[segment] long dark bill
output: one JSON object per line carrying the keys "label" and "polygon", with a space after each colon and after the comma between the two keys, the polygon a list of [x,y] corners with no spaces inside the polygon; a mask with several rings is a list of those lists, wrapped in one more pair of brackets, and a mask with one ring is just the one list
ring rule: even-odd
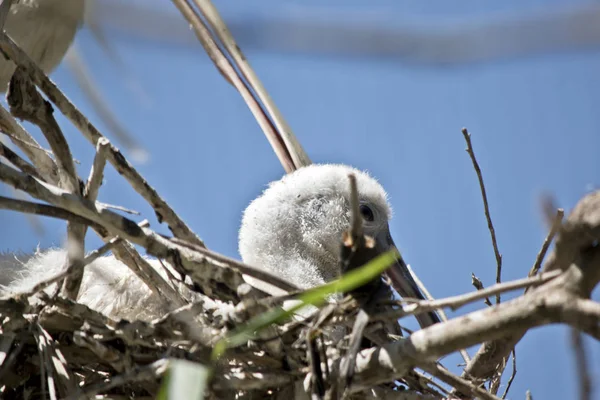
{"label": "long dark bill", "polygon": [[[403,259],[400,256],[393,265],[389,267],[386,274],[391,281],[393,288],[404,298],[412,298],[421,300],[425,300],[425,298],[419,289],[416,283],[412,277]],[[436,312],[421,313],[415,316],[421,327],[425,328],[441,321]],[[388,231],[377,240],[377,245],[381,248],[382,252],[394,248],[395,245]]]}

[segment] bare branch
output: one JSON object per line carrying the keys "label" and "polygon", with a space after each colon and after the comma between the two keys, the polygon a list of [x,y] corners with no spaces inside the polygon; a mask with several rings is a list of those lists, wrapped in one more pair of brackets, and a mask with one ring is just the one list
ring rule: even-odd
{"label": "bare branch", "polygon": [[0,156],[4,157],[11,163],[22,171],[39,179],[43,181],[43,179],[34,166],[22,158],[8,147],[1,142],[0,143]]}
{"label": "bare branch", "polygon": [[[481,192],[484,208],[485,217],[487,221],[497,265],[496,274],[496,283],[501,283],[502,261],[502,257],[499,251],[495,232],[490,213],[486,191],[481,170],[475,156],[471,141],[470,135],[467,129],[463,127],[462,132],[467,145],[467,151],[470,157],[477,175]],[[500,294],[496,294],[496,301],[497,305],[501,301]]]}
{"label": "bare branch", "polygon": [[103,230],[102,226],[96,223],[78,215],[70,212],[61,208],[45,204],[30,202],[30,201],[8,198],[9,197],[0,196],[0,209],[5,209],[30,214],[43,216],[60,219],[67,221],[73,221],[95,227]]}
{"label": "bare branch", "polygon": [[575,355],[576,373],[579,383],[579,400],[592,400],[592,382],[588,367],[586,353],[581,333],[576,328],[571,328],[571,339],[574,355]]}
{"label": "bare branch", "polygon": [[532,276],[538,273],[541,266],[543,260],[550,245],[562,223],[562,220],[564,216],[564,209],[558,209],[550,229],[536,258],[536,260],[528,275],[528,276]]}
{"label": "bare branch", "polygon": [[510,377],[507,383],[507,385],[504,392],[503,391],[502,399],[505,399],[510,389],[515,378],[517,373],[516,356],[516,351],[517,350],[513,349],[512,354],[512,372]]}
{"label": "bare branch", "polygon": [[401,310],[385,312],[373,318],[374,320],[387,319],[396,319],[411,315],[422,313],[437,309],[448,307],[455,310],[465,305],[498,293],[502,293],[519,289],[538,286],[558,277],[561,273],[560,271],[551,271],[553,272],[541,274],[533,277],[524,278],[499,284],[474,292],[442,299],[427,301],[402,300],[398,301],[402,306]]}
{"label": "bare branch", "polygon": [[83,196],[90,201],[97,201],[98,192],[103,180],[104,174],[104,169],[106,162],[106,153],[109,142],[104,138],[100,138],[96,145],[96,151],[91,170],[83,192]]}
{"label": "bare branch", "polygon": [[50,392],[50,397],[56,399],[56,395],[54,383],[54,375],[59,379],[55,380],[60,384],[59,389],[64,394],[68,393],[79,394],[81,391],[75,382],[74,377],[65,359],[60,350],[56,348],[54,341],[47,331],[38,324],[34,324],[35,330],[34,335],[40,352],[42,356],[40,362],[44,364],[45,369],[48,374],[48,388]]}
{"label": "bare branch", "polygon": [[43,176],[45,181],[53,184],[57,184],[59,180],[58,175],[58,168],[54,161],[50,156],[48,151],[40,146],[40,145],[16,120],[0,103],[0,131],[6,134],[9,138],[32,162],[35,166],[38,172]]}
{"label": "bare branch", "polygon": [[[473,273],[472,272],[471,279],[472,285],[478,290],[483,290],[484,288],[484,286],[480,279]],[[490,298],[485,297],[484,302],[486,305],[491,306],[493,305],[489,299]]]}
{"label": "bare branch", "polygon": [[433,364],[420,365],[423,370],[464,393],[470,394],[474,397],[487,400],[501,400],[498,397],[488,392],[483,388],[477,386],[467,380],[453,374],[438,363]]}

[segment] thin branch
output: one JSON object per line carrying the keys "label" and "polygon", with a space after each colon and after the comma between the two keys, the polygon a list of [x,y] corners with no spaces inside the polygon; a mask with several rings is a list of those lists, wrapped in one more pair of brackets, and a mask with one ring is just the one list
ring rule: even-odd
{"label": "thin branch", "polygon": [[[485,289],[485,288],[481,280],[473,273],[472,272],[471,278],[471,282],[474,287],[478,290],[481,290]],[[484,297],[484,303],[488,306],[492,306],[492,304],[488,297]]]}
{"label": "thin branch", "polygon": [[75,193],[79,193],[79,183],[77,179],[77,173],[70,147],[61,129],[53,115],[53,109],[50,103],[44,100],[30,80],[26,70],[22,67],[17,67],[10,81],[7,99],[11,113],[16,117],[39,126],[52,151],[55,156],[58,167],[61,180],[61,184],[65,190]]}
{"label": "thin branch", "polygon": [[528,287],[537,286],[541,285],[561,275],[562,271],[551,271],[551,272],[494,285],[484,289],[469,293],[431,301],[413,301],[401,300],[397,301],[403,306],[401,310],[390,311],[381,313],[372,320],[379,320],[396,319],[415,314],[424,313],[436,309],[448,307],[453,311],[465,305],[499,293],[503,293]]}
{"label": "thin branch", "polygon": [[55,342],[49,334],[38,322],[33,325],[35,330],[34,334],[39,350],[42,356],[40,363],[44,365],[44,369],[48,375],[48,386],[50,393],[50,398],[57,399],[56,394],[56,388],[54,385],[54,376],[56,376],[60,385],[61,392],[79,394],[81,391],[76,384],[74,376],[70,370],[67,362],[59,349],[55,347]]}
{"label": "thin branch", "polygon": [[96,201],[100,187],[102,183],[104,175],[104,169],[106,162],[106,153],[109,142],[104,138],[100,138],[96,145],[96,151],[88,179],[83,191],[83,196],[90,201]]}
{"label": "thin branch", "polygon": [[67,221],[72,221],[94,227],[95,228],[103,229],[102,226],[88,219],[61,208],[50,205],[32,202],[26,200],[22,200],[10,198],[4,196],[0,196],[0,209],[12,210],[17,212],[42,216],[59,219]]}
{"label": "thin branch", "polygon": [[0,104],[0,129],[27,157],[33,164],[46,181],[53,184],[57,184],[59,180],[57,172],[58,168],[51,156],[49,151],[43,148],[18,122],[2,104]]}
{"label": "thin branch", "polygon": [[507,384],[505,391],[503,392],[502,399],[506,399],[506,397],[516,376],[517,372],[516,357],[516,351],[517,350],[513,349],[512,354],[512,372]]}
{"label": "thin branch", "polygon": [[258,269],[231,258],[215,252],[206,248],[196,246],[176,238],[171,238],[170,242],[180,245],[198,252],[214,260],[225,264],[238,270],[240,273],[248,275],[280,288],[288,292],[298,292],[301,290],[296,286],[283,279],[280,279],[261,269]]}
{"label": "thin branch", "polygon": [[34,166],[22,158],[8,147],[0,141],[0,155],[6,159],[22,171],[39,179],[43,181],[43,178],[38,172]]}
{"label": "thin branch", "polygon": [[479,399],[490,400],[501,400],[500,398],[488,392],[484,389],[475,385],[471,382],[465,379],[453,374],[436,362],[435,364],[430,364],[420,365],[420,368],[444,382],[461,391],[461,393],[467,393]]}
{"label": "thin branch", "polygon": [[576,370],[576,374],[579,384],[579,400],[591,400],[592,392],[592,382],[588,366],[586,353],[581,333],[576,328],[571,328],[571,341],[575,358]]}
{"label": "thin branch", "polygon": [[[496,283],[501,283],[502,261],[502,257],[499,251],[495,231],[490,214],[487,196],[481,170],[475,156],[471,141],[470,135],[467,129],[463,127],[462,132],[467,145],[467,151],[470,157],[478,179],[484,206],[484,211],[488,226],[492,242],[494,252],[497,264],[496,275]],[[501,299],[500,294],[496,294],[496,304],[500,303]]]}
{"label": "thin branch", "polygon": [[539,271],[541,267],[544,258],[550,245],[552,242],[562,223],[562,220],[564,216],[564,209],[558,209],[554,218],[550,229],[547,235],[537,256],[534,264],[528,274],[530,276],[536,275]]}

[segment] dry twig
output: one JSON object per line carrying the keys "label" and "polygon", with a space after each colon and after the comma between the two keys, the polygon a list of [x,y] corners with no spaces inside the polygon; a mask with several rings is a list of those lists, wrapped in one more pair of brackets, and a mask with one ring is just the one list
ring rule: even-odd
{"label": "dry twig", "polygon": [[[470,157],[477,175],[481,192],[484,207],[484,211],[488,226],[492,242],[494,252],[497,264],[496,275],[496,283],[501,283],[502,261],[502,257],[499,251],[495,231],[489,209],[488,201],[485,187],[481,170],[475,156],[471,141],[471,136],[466,128],[462,128],[462,133],[467,145],[467,151]],[[500,303],[501,299],[499,293],[496,296],[496,304]]]}

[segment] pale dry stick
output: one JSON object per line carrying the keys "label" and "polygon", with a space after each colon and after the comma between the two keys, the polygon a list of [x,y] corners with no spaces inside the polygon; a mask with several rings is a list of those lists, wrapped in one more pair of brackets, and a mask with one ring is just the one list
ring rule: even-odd
{"label": "pale dry stick", "polygon": [[43,180],[43,179],[34,166],[22,158],[8,147],[1,142],[0,143],[0,157],[3,157],[16,167],[25,173],[26,173],[39,179]]}
{"label": "pale dry stick", "polygon": [[494,376],[490,379],[489,386],[489,392],[495,395],[497,395],[500,386],[502,382],[502,378],[508,362],[509,356],[503,359],[501,363],[497,367]]}
{"label": "pale dry stick", "polygon": [[88,219],[61,208],[50,205],[32,202],[26,200],[9,198],[4,196],[0,196],[0,209],[4,209],[32,215],[44,216],[63,220],[67,221],[72,220],[79,223],[94,227],[96,229],[103,229],[102,226]]}
{"label": "pale dry stick", "polygon": [[0,104],[0,129],[27,157],[35,166],[39,173],[43,176],[45,181],[54,184],[58,183],[58,177],[57,173],[58,169],[57,165],[51,157],[48,150],[44,149],[40,145],[18,122],[2,104]]}
{"label": "pale dry stick", "polygon": [[463,393],[468,393],[479,399],[486,400],[501,400],[500,398],[488,392],[484,389],[475,385],[471,382],[452,373],[439,364],[435,363],[436,364],[425,364],[418,366],[423,370],[454,388],[458,389]]}
{"label": "pale dry stick", "polygon": [[[198,252],[216,261],[221,262],[235,268],[236,269],[243,273],[272,284],[274,276],[260,269],[256,269],[239,261],[213,251],[206,248],[202,248],[175,238],[171,238],[170,241],[175,244],[180,245]],[[300,289],[296,286],[286,281],[277,279],[278,283],[274,284],[288,292],[293,291],[299,291]]]}
{"label": "pale dry stick", "polygon": [[527,390],[526,393],[526,400],[533,400],[533,397],[530,390]]}
{"label": "pale dry stick", "polygon": [[294,162],[282,138],[277,132],[275,127],[247,86],[242,78],[239,76],[227,57],[223,53],[211,35],[209,30],[202,20],[201,16],[197,13],[187,0],[172,0],[177,7],[193,28],[197,37],[222,76],[237,89],[265,134],[276,154],[286,172],[291,172],[295,170],[299,167]]}
{"label": "pale dry stick", "polygon": [[[52,106],[40,95],[23,67],[18,65],[10,81],[7,94],[7,100],[12,114],[17,117],[39,126],[55,156],[60,178],[60,187],[75,195],[81,195],[81,190],[79,184],[79,179],[71,151],[67,141],[63,134],[61,129],[54,117]],[[72,265],[81,263],[84,255],[86,226],[68,220],[67,225],[68,243],[67,248],[68,264]],[[67,297],[71,299],[77,298],[84,270],[77,268],[74,273],[68,276],[63,285],[62,290]]]}
{"label": "pale dry stick", "polygon": [[[499,251],[495,231],[489,210],[489,206],[485,187],[481,170],[475,156],[471,141],[471,136],[467,129],[463,127],[462,132],[467,145],[467,151],[470,157],[478,179],[482,197],[484,207],[484,211],[488,226],[492,242],[494,252],[497,264],[496,275],[496,283],[501,283],[502,261],[502,257]],[[496,301],[497,305],[501,301],[500,294],[496,294]]]}
{"label": "pale dry stick", "polygon": [[[0,50],[16,64],[25,68],[31,79],[72,123],[76,126],[85,137],[95,146],[100,138],[104,137],[98,130],[68,99],[32,60],[4,33],[0,31]],[[129,183],[154,209],[159,222],[166,222],[174,235],[199,245],[204,246],[203,242],[199,238],[158,194],[126,159],[117,148],[110,144],[107,153],[107,159],[113,166]]]}
{"label": "pale dry stick", "polygon": [[293,383],[295,376],[284,371],[259,371],[255,372],[237,371],[234,370],[224,375],[216,375],[213,384],[215,389],[259,390],[264,390],[271,389],[275,387],[284,387]]}
{"label": "pale dry stick", "polygon": [[503,393],[502,398],[502,399],[506,399],[506,397],[510,389],[515,378],[517,373],[516,355],[516,351],[514,348],[512,351],[512,370],[511,375],[507,383],[507,385]]}
{"label": "pale dry stick", "polygon": [[[379,314],[373,317],[373,320],[397,319],[410,315],[427,312],[437,309],[448,308],[455,310],[465,305],[499,293],[503,293],[519,289],[538,286],[544,284],[561,275],[562,271],[557,270],[529,277],[494,285],[484,289],[469,293],[430,301],[410,301],[408,305],[403,305],[401,310],[390,311]],[[400,300],[399,303],[406,303],[406,300]]]}
{"label": "pale dry stick", "polygon": [[226,24],[221,17],[217,9],[210,0],[193,0],[201,11],[208,22],[211,26],[239,69],[266,109],[273,121],[277,131],[283,140],[286,147],[291,156],[296,168],[310,165],[311,161],[295,136],[292,130],[262,84],[260,80],[250,65],[246,57],[236,42]]}
{"label": "pale dry stick", "polygon": [[108,139],[100,138],[96,145],[96,151],[93,162],[88,179],[84,188],[83,193],[83,197],[91,201],[96,201],[100,187],[102,183],[104,175],[104,169],[106,162],[106,152],[109,145]]}
{"label": "pale dry stick", "polygon": [[42,355],[40,362],[48,376],[48,384],[51,399],[57,399],[56,394],[56,387],[54,384],[54,372],[57,378],[60,385],[61,392],[68,393],[74,393],[78,394],[82,393],[81,389],[77,385],[74,377],[61,351],[55,347],[55,342],[48,332],[37,322],[33,324],[34,330],[34,334],[39,350]]}
{"label": "pale dry stick", "polygon": [[[286,291],[297,290],[295,286],[280,278],[241,263],[224,262],[208,253],[201,253],[196,250],[200,246],[191,244],[184,246],[166,238],[147,228],[140,227],[134,222],[122,216],[78,196],[74,196],[55,186],[39,181],[0,162],[0,180],[24,191],[34,197],[70,211],[94,222],[113,234],[146,248],[147,252],[155,257],[167,259],[174,268],[184,272],[210,295],[210,293],[218,294],[225,299],[238,299],[237,290],[238,286],[244,283],[241,272],[274,285]],[[212,279],[225,284],[217,293],[211,283]],[[228,287],[231,291],[226,291],[224,287]]]}
{"label": "pale dry stick", "polygon": [[101,202],[97,202],[100,206],[105,208],[123,212],[129,214],[138,216],[142,214],[141,213],[135,210],[129,209],[125,207]]}
{"label": "pale dry stick", "polygon": [[[407,268],[409,272],[415,281],[417,285],[424,295],[427,300],[432,301],[436,301],[433,297],[422,282],[414,272],[411,267],[407,263]],[[461,356],[467,365],[470,361],[470,357],[466,349],[462,349],[458,352],[460,352]],[[447,321],[448,317],[443,309],[436,310],[440,315],[443,322]]]}
{"label": "pale dry stick", "polygon": [[[471,278],[471,282],[474,287],[478,290],[482,290],[485,289],[485,288],[481,280],[473,273],[472,272]],[[490,300],[486,297],[484,300],[484,303],[489,306],[493,306]]]}
{"label": "pale dry stick", "polygon": [[130,356],[126,353],[124,354],[113,347],[105,345],[94,338],[94,335],[90,335],[84,331],[77,331],[73,333],[73,343],[79,347],[89,350],[100,360],[105,364],[110,366],[118,373],[122,373],[127,370],[131,369],[133,362]]}
{"label": "pale dry stick", "polygon": [[575,357],[576,373],[579,383],[579,400],[591,400],[592,392],[592,382],[588,366],[586,353],[581,333],[576,328],[571,328],[571,341]]}
{"label": "pale dry stick", "polygon": [[550,245],[556,234],[561,226],[564,215],[564,209],[560,208],[556,210],[556,214],[554,218],[549,232],[547,235],[537,256],[534,264],[528,274],[530,276],[536,275],[539,271],[541,267],[543,260]]}
{"label": "pale dry stick", "polygon": [[[48,370],[47,365],[45,354],[41,345],[38,338],[39,336],[36,335],[37,343],[38,356],[40,361],[39,363],[40,377],[41,382],[40,386],[42,395],[44,399],[49,396],[52,400],[56,400],[56,389],[54,385],[54,380],[50,378]],[[50,393],[47,391],[50,390]]]}
{"label": "pale dry stick", "polygon": [[26,71],[21,67],[17,67],[11,79],[7,93],[7,102],[11,112],[15,117],[29,122],[38,126],[46,139],[56,159],[62,186],[66,190],[76,193],[79,189],[79,185],[76,168],[70,148],[66,139],[53,115],[53,110],[51,105],[38,93],[37,89],[30,80]]}

